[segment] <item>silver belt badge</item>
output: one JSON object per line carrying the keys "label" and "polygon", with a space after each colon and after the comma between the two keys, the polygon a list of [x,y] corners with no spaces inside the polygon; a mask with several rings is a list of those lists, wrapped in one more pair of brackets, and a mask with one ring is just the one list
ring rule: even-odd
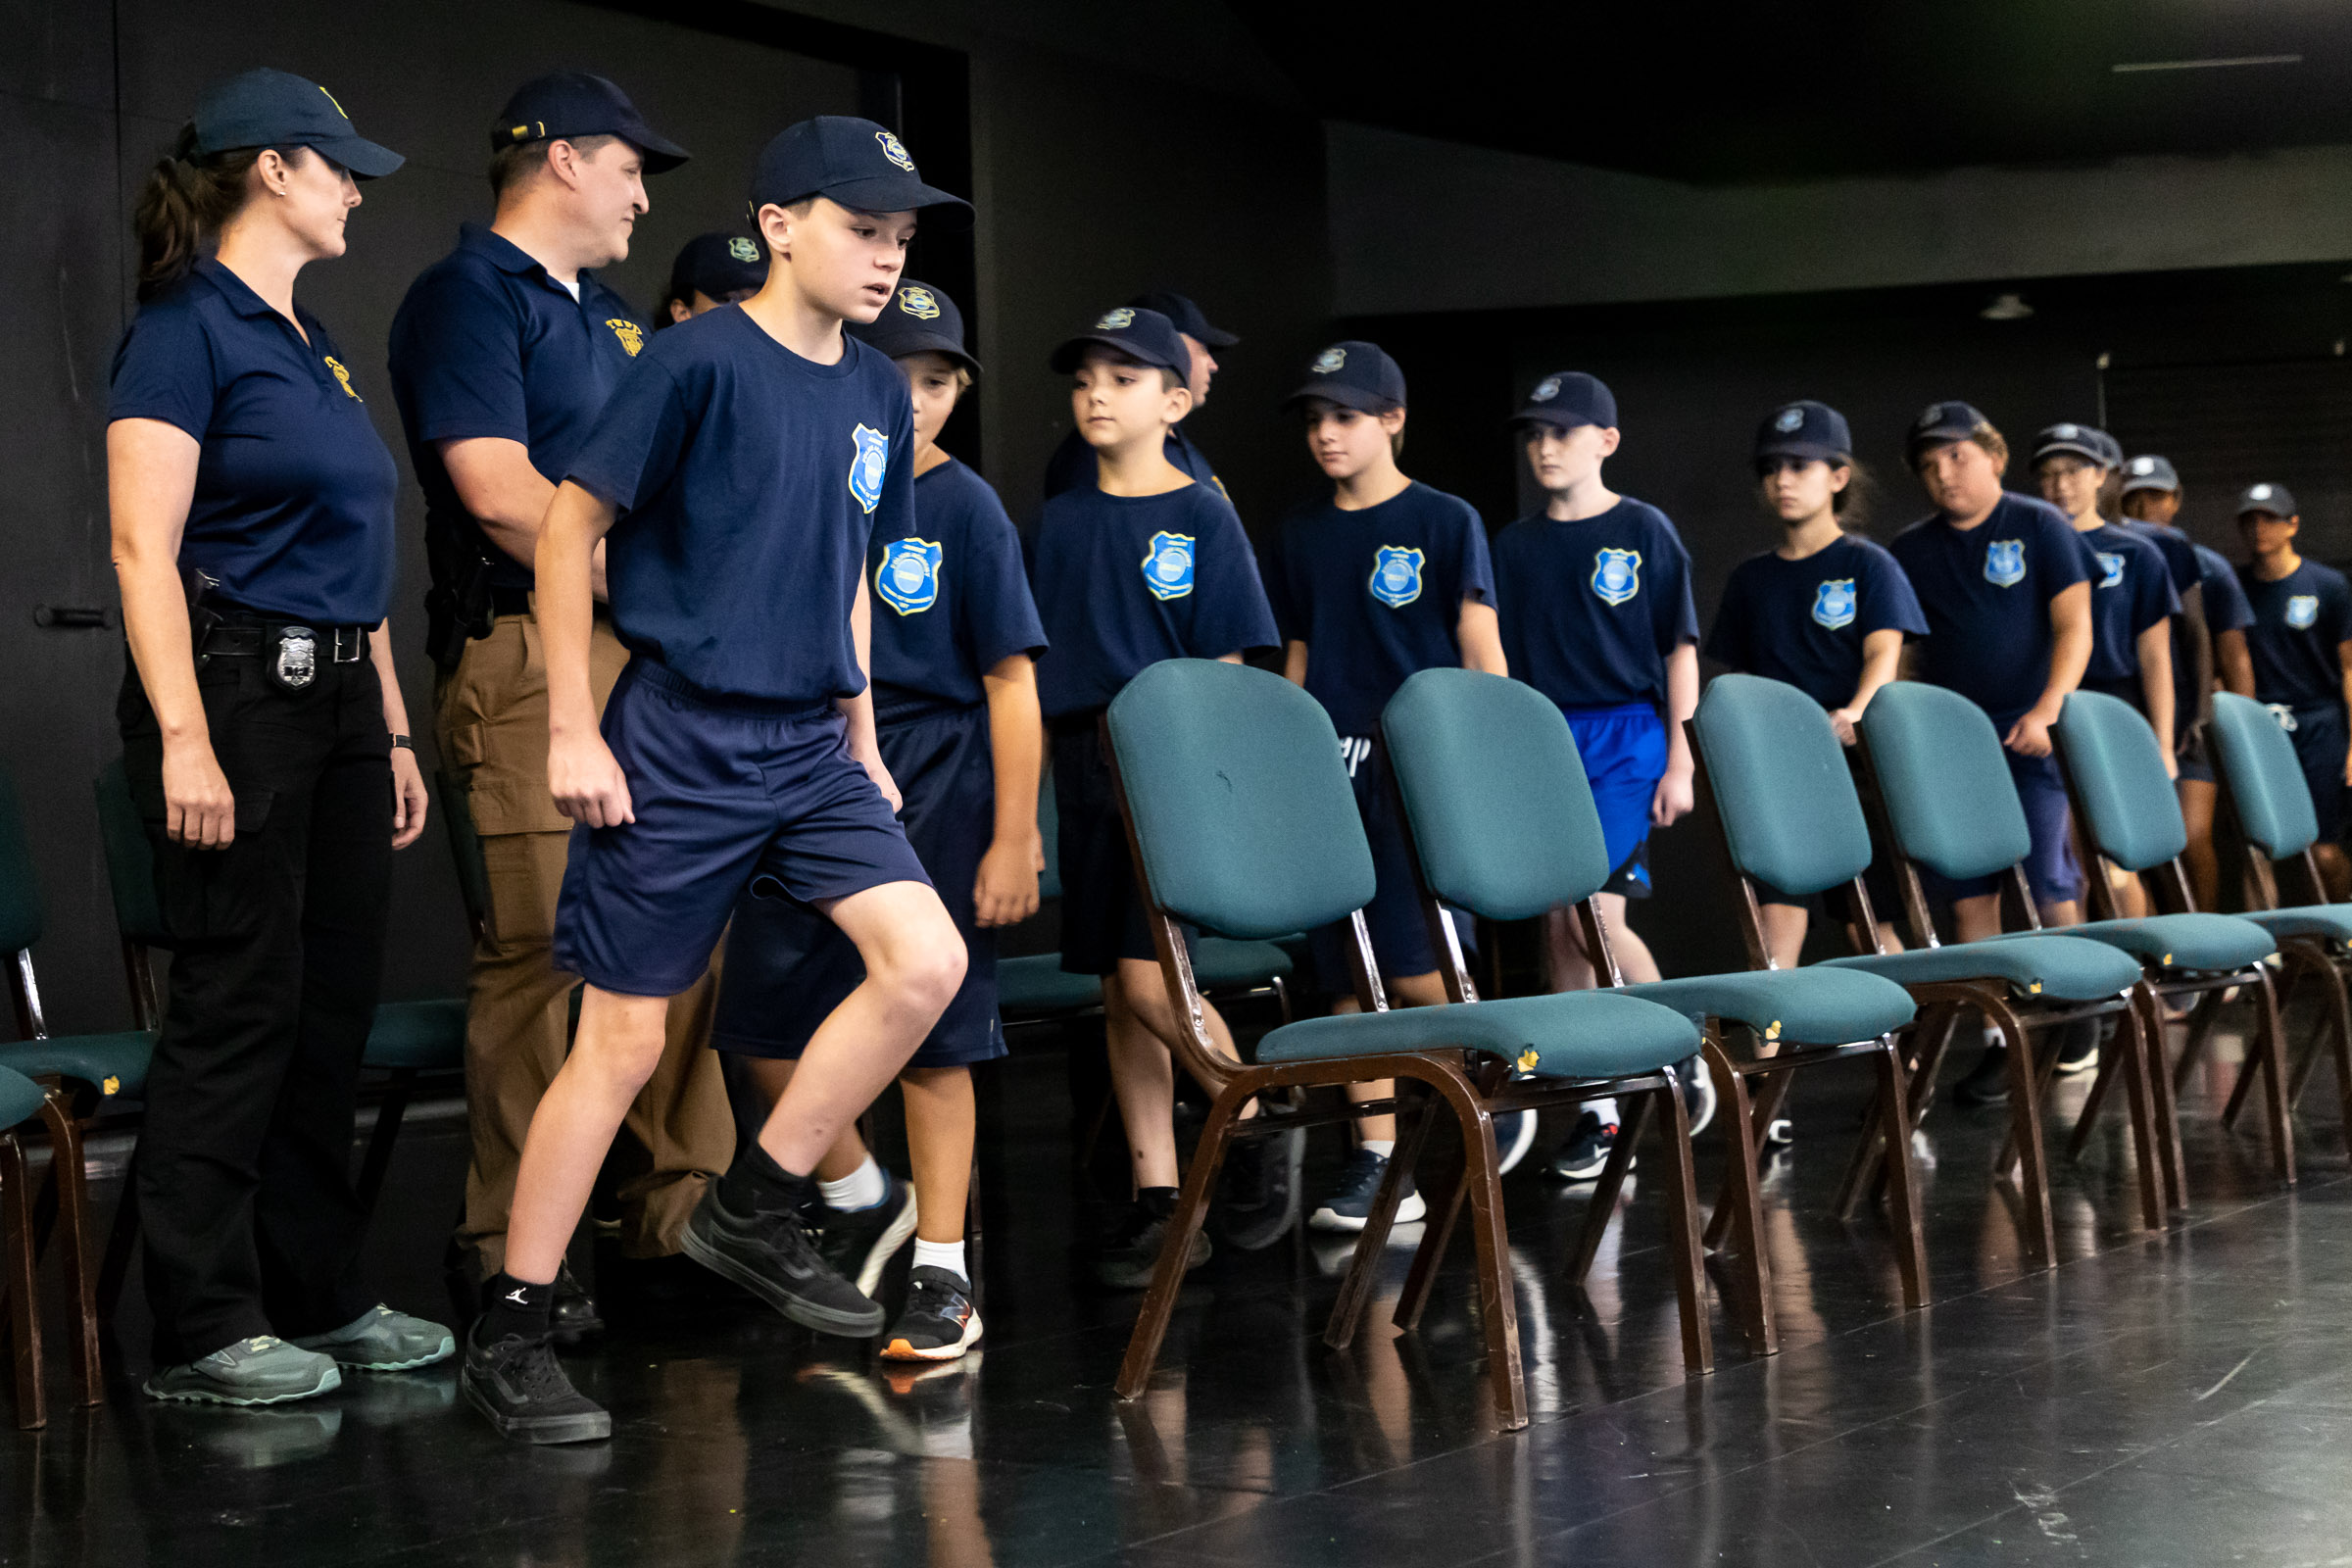
{"label": "silver belt badge", "polygon": [[318,660],[318,635],[312,628],[298,625],[288,625],[280,628],[271,673],[277,684],[290,691],[301,691],[311,686],[316,679]]}

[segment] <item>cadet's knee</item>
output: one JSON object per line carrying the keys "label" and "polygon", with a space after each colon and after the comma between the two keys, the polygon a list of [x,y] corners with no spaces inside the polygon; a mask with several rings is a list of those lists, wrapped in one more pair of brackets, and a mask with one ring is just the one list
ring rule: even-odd
{"label": "cadet's knee", "polygon": [[937,1013],[945,1010],[962,984],[968,959],[962,940],[943,911],[935,922],[931,921],[890,943],[879,966],[869,964],[869,970],[905,1005]]}

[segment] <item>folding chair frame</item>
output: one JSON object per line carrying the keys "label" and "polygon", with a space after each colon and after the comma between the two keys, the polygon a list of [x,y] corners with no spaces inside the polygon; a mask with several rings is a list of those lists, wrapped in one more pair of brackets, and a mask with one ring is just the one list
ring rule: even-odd
{"label": "folding chair frame", "polygon": [[[39,1308],[33,1282],[35,1268],[53,1228],[59,1237],[68,1301],[68,1331],[74,1403],[96,1406],[103,1398],[99,1324],[95,1296],[82,1132],[84,1115],[96,1106],[75,1107],[73,1087],[58,1074],[36,1076],[46,1095],[39,1115],[52,1152],[48,1171],[39,1192],[30,1191],[22,1141],[16,1129],[0,1130],[0,1210],[5,1210],[9,1259],[0,1305],[12,1323],[19,1425],[30,1429],[45,1424],[45,1396],[41,1385]],[[21,1039],[45,1039],[48,1034],[30,953],[19,951],[10,966],[10,991]]]}

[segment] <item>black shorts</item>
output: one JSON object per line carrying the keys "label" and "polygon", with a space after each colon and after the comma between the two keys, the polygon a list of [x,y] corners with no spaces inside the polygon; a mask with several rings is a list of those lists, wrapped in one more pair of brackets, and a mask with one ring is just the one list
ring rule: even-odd
{"label": "black shorts", "polygon": [[[2318,823],[2320,843],[2335,843],[2343,833],[2346,803],[2347,717],[2340,703],[2293,708],[2280,722],[2293,721],[2288,735],[2294,745],[2312,800]],[[2281,710],[2273,707],[2275,716]]]}
{"label": "black shorts", "polygon": [[[1061,885],[1061,967],[1065,972],[1098,976],[1115,975],[1120,959],[1157,960],[1137,884],[1125,822],[1117,805],[1110,769],[1101,744],[1098,711],[1053,721],[1053,778],[1058,817],[1057,851]],[[1182,930],[1190,952],[1196,934],[1187,926]]]}
{"label": "black shorts", "polygon": [[[1342,757],[1349,764],[1352,788],[1377,873],[1376,896],[1363,911],[1379,972],[1385,977],[1418,976],[1438,970],[1444,961],[1431,941],[1396,802],[1386,775],[1387,763],[1375,737],[1341,737]],[[1343,920],[1308,933],[1314,983],[1326,993],[1344,996],[1353,994],[1351,924]],[[1475,922],[1463,912],[1447,910],[1466,955],[1475,952]]]}

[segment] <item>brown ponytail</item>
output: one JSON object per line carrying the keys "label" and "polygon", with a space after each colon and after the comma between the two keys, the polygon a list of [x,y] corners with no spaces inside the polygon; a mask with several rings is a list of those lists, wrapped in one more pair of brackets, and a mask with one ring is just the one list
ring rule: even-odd
{"label": "brown ponytail", "polygon": [[134,212],[134,228],[140,252],[137,297],[143,302],[186,273],[202,254],[202,245],[237,211],[246,198],[248,177],[263,149],[245,147],[204,157],[195,153],[193,123],[183,127],[171,154],[157,164],[142,186]]}

